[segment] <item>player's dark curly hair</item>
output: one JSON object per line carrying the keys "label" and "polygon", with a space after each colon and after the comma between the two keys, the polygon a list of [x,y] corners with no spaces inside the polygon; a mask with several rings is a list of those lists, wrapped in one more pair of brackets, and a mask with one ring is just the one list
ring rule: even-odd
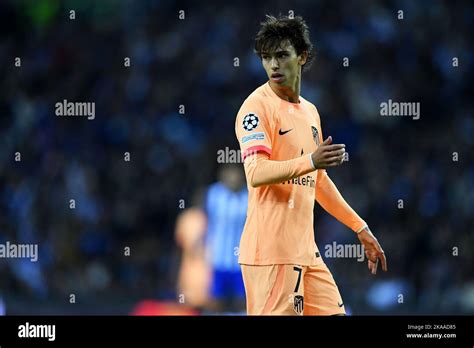
{"label": "player's dark curly hair", "polygon": [[262,55],[262,52],[269,52],[273,51],[279,47],[282,41],[289,40],[298,55],[300,55],[303,51],[307,51],[308,55],[307,61],[303,66],[303,70],[308,70],[314,58],[313,47],[309,37],[309,29],[306,23],[300,15],[293,18],[286,16],[280,16],[277,18],[271,15],[266,15],[266,20],[260,23],[261,27],[255,38],[255,46],[254,51],[261,59]]}

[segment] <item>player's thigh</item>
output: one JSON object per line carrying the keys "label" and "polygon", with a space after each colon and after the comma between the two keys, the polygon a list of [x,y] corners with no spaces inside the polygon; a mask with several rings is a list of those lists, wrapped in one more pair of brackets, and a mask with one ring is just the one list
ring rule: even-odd
{"label": "player's thigh", "polygon": [[334,279],[326,264],[323,263],[317,266],[307,267],[304,277],[304,288],[305,296],[304,315],[332,315],[345,314],[345,311],[341,295]]}
{"label": "player's thigh", "polygon": [[242,265],[242,273],[246,292],[247,310],[247,314],[252,315],[297,315],[303,313],[303,297],[304,293],[303,278],[303,267],[292,265],[276,265],[262,266]]}

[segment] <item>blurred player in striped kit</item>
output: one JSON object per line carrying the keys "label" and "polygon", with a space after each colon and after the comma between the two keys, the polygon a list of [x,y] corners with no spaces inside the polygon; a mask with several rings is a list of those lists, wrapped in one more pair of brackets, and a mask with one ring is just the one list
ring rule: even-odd
{"label": "blurred player in striped kit", "polygon": [[241,164],[224,164],[219,168],[218,181],[210,186],[206,194],[204,207],[207,218],[206,253],[210,265],[212,269],[212,279],[210,292],[212,309],[218,312],[242,312],[245,308],[245,293],[240,266],[238,262],[240,240],[246,219],[248,196],[243,170]]}

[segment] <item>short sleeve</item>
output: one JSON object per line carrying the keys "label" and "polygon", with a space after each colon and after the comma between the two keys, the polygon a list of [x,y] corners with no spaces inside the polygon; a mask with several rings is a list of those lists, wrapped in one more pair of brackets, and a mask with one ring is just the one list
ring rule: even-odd
{"label": "short sleeve", "polygon": [[258,97],[250,97],[242,105],[237,115],[235,126],[236,135],[239,142],[243,161],[244,159],[250,155],[259,152],[265,152],[270,158],[272,151],[272,114],[270,105],[260,98]]}

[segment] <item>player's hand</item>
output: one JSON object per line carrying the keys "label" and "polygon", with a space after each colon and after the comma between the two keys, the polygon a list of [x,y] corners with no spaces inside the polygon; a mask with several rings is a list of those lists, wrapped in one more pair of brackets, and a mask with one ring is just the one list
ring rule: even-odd
{"label": "player's hand", "polygon": [[377,239],[367,227],[362,232],[358,233],[358,237],[361,243],[364,247],[366,256],[368,259],[368,267],[372,274],[376,275],[377,268],[380,259],[383,271],[387,272],[387,263],[385,255]]}
{"label": "player's hand", "polygon": [[332,138],[330,135],[323,143],[319,145],[316,151],[311,154],[312,160],[314,165],[316,169],[323,169],[340,165],[343,161],[345,152],[345,144],[332,144]]}

